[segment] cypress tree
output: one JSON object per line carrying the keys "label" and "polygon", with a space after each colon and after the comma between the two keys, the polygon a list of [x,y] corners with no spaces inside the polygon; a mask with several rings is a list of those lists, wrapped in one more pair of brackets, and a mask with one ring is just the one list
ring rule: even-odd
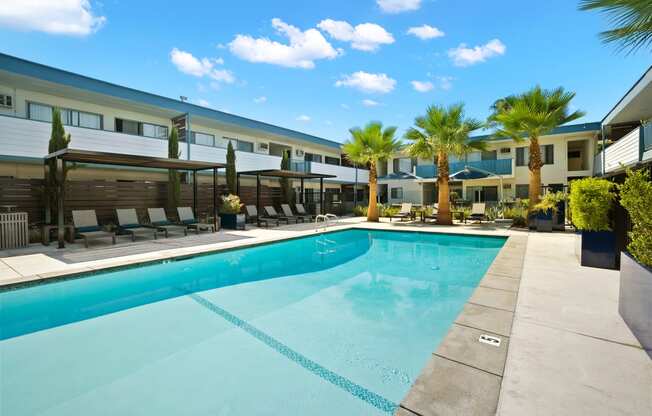
{"label": "cypress tree", "polygon": [[[293,202],[294,196],[294,191],[292,188],[291,183],[289,178],[281,178],[280,181],[281,191],[281,195],[283,202],[289,204]],[[281,165],[281,170],[291,170],[290,151],[285,151],[282,158]]]}
{"label": "cypress tree", "polygon": [[[170,209],[174,209],[179,206],[180,198],[180,181],[179,172],[174,169],[168,169],[168,206]],[[168,143],[168,157],[174,159],[178,159],[180,155],[179,148],[178,131],[174,126],[169,134]]]}
{"label": "cypress tree", "polygon": [[236,156],[231,141],[229,141],[227,149],[226,160],[226,177],[227,185],[229,193],[235,195],[237,191],[236,162]]}
{"label": "cypress tree", "polygon": [[[71,140],[70,134],[66,134],[61,119],[61,114],[59,110],[54,108],[52,112],[52,125],[51,136],[48,145],[48,153],[53,153],[68,147]],[[64,198],[63,192],[59,196],[59,182],[57,176],[56,165],[56,161],[52,159],[48,163],[48,175],[45,179],[45,197],[50,199],[50,206],[53,214],[51,218],[57,218],[57,210],[58,208],[57,201],[59,197]],[[63,181],[65,182],[69,168],[65,168],[63,174]]]}

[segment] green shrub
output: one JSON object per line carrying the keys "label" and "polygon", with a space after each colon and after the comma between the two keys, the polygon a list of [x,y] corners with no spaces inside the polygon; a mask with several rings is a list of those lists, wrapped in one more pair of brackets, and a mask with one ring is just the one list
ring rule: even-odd
{"label": "green shrub", "polygon": [[356,216],[362,216],[366,217],[367,215],[368,210],[368,206],[363,206],[359,205],[353,208],[353,214]]}
{"label": "green shrub", "polygon": [[512,219],[512,227],[523,227],[527,226],[527,206],[523,206],[517,203],[514,207],[508,207],[503,210],[503,218]]}
{"label": "green shrub", "polygon": [[563,192],[548,192],[540,201],[540,202],[533,207],[534,211],[548,212],[557,213],[558,207],[559,202],[563,201],[567,198]]}
{"label": "green shrub", "polygon": [[378,205],[379,215],[381,217],[385,217],[394,216],[400,212],[400,208],[398,207],[393,207],[389,205],[380,204]]}
{"label": "green shrub", "polygon": [[652,268],[652,182],[650,182],[649,173],[644,170],[640,170],[636,171],[628,170],[626,179],[623,184],[618,186],[620,193],[620,203],[628,212],[632,222],[633,228],[629,235],[631,241],[628,246],[628,250],[637,261]]}
{"label": "green shrub", "polygon": [[594,178],[584,178],[572,182],[570,194],[570,208],[572,221],[576,228],[580,230],[593,231],[611,231],[609,213],[612,208],[615,197],[613,192],[614,184],[604,179]]}
{"label": "green shrub", "polygon": [[220,208],[220,213],[227,214],[236,214],[240,213],[241,208],[242,204],[241,204],[239,196],[232,194],[220,197],[222,198],[222,204]]}

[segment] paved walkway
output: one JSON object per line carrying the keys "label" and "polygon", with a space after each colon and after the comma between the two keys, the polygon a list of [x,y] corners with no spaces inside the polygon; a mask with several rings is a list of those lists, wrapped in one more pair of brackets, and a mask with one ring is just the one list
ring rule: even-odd
{"label": "paved walkway", "polygon": [[553,234],[531,233],[529,237],[499,404],[498,414],[502,416],[545,415],[652,415],[652,362],[618,313],[619,273],[615,271],[581,267],[574,254],[575,235],[569,234]]}

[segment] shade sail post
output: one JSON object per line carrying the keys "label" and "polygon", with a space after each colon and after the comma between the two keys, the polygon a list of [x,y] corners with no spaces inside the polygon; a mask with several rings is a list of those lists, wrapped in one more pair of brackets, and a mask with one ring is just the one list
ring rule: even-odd
{"label": "shade sail post", "polygon": [[44,214],[45,224],[52,224],[51,196],[52,189],[50,187],[49,181],[50,177],[49,170],[49,161],[46,159],[44,159],[44,193],[45,198],[44,203]]}
{"label": "shade sail post", "polygon": [[57,157],[56,162],[56,166],[57,170],[56,174],[57,180],[57,207],[58,241],[58,248],[61,249],[65,248],[65,243],[64,239],[65,235],[64,216],[64,193],[65,185],[64,181],[65,177],[64,173],[65,169],[65,161]]}

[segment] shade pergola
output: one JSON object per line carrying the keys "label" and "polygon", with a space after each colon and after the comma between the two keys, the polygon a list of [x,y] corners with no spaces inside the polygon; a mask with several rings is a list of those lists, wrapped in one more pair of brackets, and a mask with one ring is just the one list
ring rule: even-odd
{"label": "shade pergola", "polygon": [[[72,149],[67,148],[47,155],[44,159],[45,174],[47,179],[49,162],[55,161],[57,180],[59,188],[57,204],[58,208],[58,248],[64,248],[64,234],[65,230],[64,219],[64,202],[62,197],[65,184],[63,175],[66,163],[76,163],[114,165],[160,169],[186,170],[193,172],[193,211],[196,218],[197,214],[197,172],[204,170],[213,170],[213,196],[214,224],[217,230],[217,193],[218,169],[227,167],[221,163],[196,161],[123,154]],[[47,207],[49,211],[49,201]]]}
{"label": "shade pergola", "polygon": [[270,177],[282,179],[284,178],[291,179],[300,179],[301,185],[300,199],[303,204],[304,200],[304,179],[320,179],[320,213],[324,214],[323,193],[323,180],[326,178],[335,178],[335,175],[322,174],[278,169],[263,169],[261,170],[256,170],[240,172],[237,173],[237,182],[238,194],[240,187],[240,176],[243,175],[256,177],[256,207],[258,212],[261,213],[260,200],[260,192],[261,188],[260,179],[262,177]]}

